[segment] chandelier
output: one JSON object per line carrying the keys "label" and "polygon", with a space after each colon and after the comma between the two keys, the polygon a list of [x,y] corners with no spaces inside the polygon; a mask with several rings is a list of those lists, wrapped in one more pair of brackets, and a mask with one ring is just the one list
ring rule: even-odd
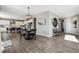
{"label": "chandelier", "polygon": [[26,20],[29,20],[33,18],[30,14],[29,9],[30,11],[30,7],[27,7],[27,11],[28,11],[26,16]]}

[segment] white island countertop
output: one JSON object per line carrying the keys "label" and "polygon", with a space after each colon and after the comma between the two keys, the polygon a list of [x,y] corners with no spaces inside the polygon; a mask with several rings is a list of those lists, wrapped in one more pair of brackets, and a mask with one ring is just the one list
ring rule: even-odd
{"label": "white island countertop", "polygon": [[1,54],[4,49],[1,44],[1,31],[0,34],[0,52]]}
{"label": "white island countertop", "polygon": [[4,49],[4,47],[2,47],[1,42],[2,44],[1,39],[1,32],[6,31],[6,28],[1,28],[0,26],[0,52],[1,54]]}

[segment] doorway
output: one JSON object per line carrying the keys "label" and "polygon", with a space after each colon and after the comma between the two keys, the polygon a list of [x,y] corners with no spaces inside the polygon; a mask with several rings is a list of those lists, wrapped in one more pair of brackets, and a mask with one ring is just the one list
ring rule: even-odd
{"label": "doorway", "polygon": [[61,32],[64,32],[64,20],[61,20]]}

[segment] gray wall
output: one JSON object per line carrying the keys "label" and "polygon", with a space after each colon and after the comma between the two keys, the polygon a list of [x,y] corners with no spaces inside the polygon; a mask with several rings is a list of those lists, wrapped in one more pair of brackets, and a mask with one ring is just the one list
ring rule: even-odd
{"label": "gray wall", "polygon": [[[37,15],[36,16],[36,25],[37,33],[38,35],[49,36],[49,15],[47,11],[42,13],[41,13]],[[44,25],[39,25],[38,22],[43,20],[46,19],[46,24]]]}
{"label": "gray wall", "polygon": [[[75,16],[68,17],[67,16],[65,20],[66,24],[64,25],[66,25],[65,30],[66,30],[66,34],[67,33],[77,34],[79,31],[79,15],[73,15]],[[76,20],[77,20],[77,28],[74,28],[74,26],[73,21]]]}
{"label": "gray wall", "polygon": [[[37,30],[37,34],[40,35],[51,37],[53,35],[53,31],[51,30],[55,27],[52,26],[51,19],[56,18],[57,18],[59,22],[59,16],[52,12],[48,11],[41,13],[36,15],[37,20],[36,18],[36,23],[37,27],[36,25]],[[44,20],[42,19],[46,19],[46,24],[44,25],[40,25],[39,26],[38,21]],[[59,28],[59,25],[56,27]]]}

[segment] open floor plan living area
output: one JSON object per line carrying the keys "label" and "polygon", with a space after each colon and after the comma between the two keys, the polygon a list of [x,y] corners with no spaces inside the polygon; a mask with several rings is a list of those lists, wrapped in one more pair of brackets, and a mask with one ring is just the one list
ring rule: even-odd
{"label": "open floor plan living area", "polygon": [[0,53],[79,53],[79,5],[0,5]]}

